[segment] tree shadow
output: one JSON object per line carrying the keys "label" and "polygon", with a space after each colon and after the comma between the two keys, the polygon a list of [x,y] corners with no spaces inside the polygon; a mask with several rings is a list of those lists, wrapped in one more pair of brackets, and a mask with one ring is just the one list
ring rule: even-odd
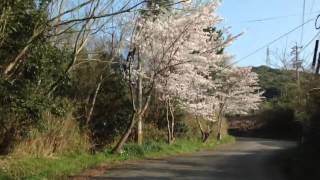
{"label": "tree shadow", "polygon": [[284,178],[281,171],[277,165],[276,156],[281,153],[281,151],[289,147],[293,146],[293,144],[289,142],[273,141],[265,139],[255,140],[255,146],[258,147],[253,149],[255,150],[243,148],[243,150],[231,149],[224,151],[223,149],[215,151],[200,152],[194,155],[181,156],[165,160],[151,160],[143,161],[143,163],[133,164],[128,165],[125,167],[120,167],[109,170],[111,171],[104,177],[92,177],[92,179],[135,180],[142,180],[146,179],[151,180],[186,179],[195,180],[201,179],[206,180],[263,180],[280,180]]}

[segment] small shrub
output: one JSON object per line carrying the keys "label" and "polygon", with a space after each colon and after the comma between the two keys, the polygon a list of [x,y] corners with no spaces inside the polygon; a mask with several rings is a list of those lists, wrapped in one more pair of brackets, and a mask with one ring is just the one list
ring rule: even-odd
{"label": "small shrub", "polygon": [[147,142],[157,141],[158,142],[166,140],[167,136],[167,132],[166,129],[160,129],[154,125],[152,124],[145,124],[144,131],[144,139],[145,137],[144,141]]}
{"label": "small shrub", "polygon": [[164,149],[163,148],[161,145],[163,144],[152,142],[147,142],[147,143],[143,145],[143,148],[145,152],[159,152]]}
{"label": "small shrub", "polygon": [[268,136],[282,138],[296,138],[300,136],[301,134],[301,126],[297,120],[296,119],[295,115],[295,110],[289,106],[287,105],[274,105],[271,109],[266,109],[260,114],[260,118],[264,124],[265,125],[261,128],[266,132],[268,132]]}
{"label": "small shrub", "polygon": [[141,157],[143,157],[145,154],[143,147],[136,144],[128,144],[124,146],[124,154],[122,155],[126,156]]}

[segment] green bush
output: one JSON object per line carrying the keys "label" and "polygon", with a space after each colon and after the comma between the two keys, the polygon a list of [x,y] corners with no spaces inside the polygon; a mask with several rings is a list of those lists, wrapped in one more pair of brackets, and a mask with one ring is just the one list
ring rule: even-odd
{"label": "green bush", "polygon": [[124,149],[123,156],[127,156],[142,157],[146,154],[145,153],[143,146],[140,146],[136,144],[128,144],[124,146]]}
{"label": "green bush", "polygon": [[149,152],[159,152],[163,150],[163,146],[160,146],[163,144],[159,142],[154,142],[150,141],[146,143],[143,145],[143,147],[144,151]]}
{"label": "green bush", "polygon": [[[66,65],[71,61],[71,53],[67,50],[63,50],[52,45],[46,34],[47,11],[46,10],[47,0],[36,1],[32,0],[25,0],[23,1],[7,1],[1,2],[1,13],[6,10],[8,14],[15,14],[6,19],[6,25],[2,27],[3,36],[1,36],[0,51],[0,108],[0,153],[6,154],[11,151],[15,142],[20,140],[27,136],[30,129],[41,124],[42,116],[43,112],[54,110],[62,116],[63,109],[60,105],[60,98],[64,98],[64,93],[58,94],[51,96],[48,95],[51,85],[60,79],[68,79],[64,73]],[[20,59],[20,63],[16,64],[10,72],[4,73],[5,68],[18,56],[27,45],[28,47]],[[35,38],[31,37],[39,31],[45,30]],[[32,43],[28,42],[32,38]]]}
{"label": "green bush", "polygon": [[259,115],[260,118],[260,122],[261,120],[263,124],[262,131],[267,134],[265,135],[267,136],[275,138],[296,138],[300,137],[302,132],[302,128],[301,123],[296,120],[295,111],[293,108],[287,105],[283,104],[273,104],[272,107],[264,109]]}

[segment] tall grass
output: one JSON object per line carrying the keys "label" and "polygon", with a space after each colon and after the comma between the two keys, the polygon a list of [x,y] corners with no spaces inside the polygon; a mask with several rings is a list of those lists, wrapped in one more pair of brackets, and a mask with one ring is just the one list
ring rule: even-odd
{"label": "tall grass", "polygon": [[67,152],[82,151],[87,151],[90,147],[89,139],[86,133],[80,131],[78,123],[70,113],[63,117],[56,117],[49,113],[45,113],[43,116],[43,121],[42,128],[36,128],[32,129],[28,138],[23,141],[18,143],[15,147],[12,154],[14,156],[22,156],[45,157],[51,157],[55,155],[60,155]]}

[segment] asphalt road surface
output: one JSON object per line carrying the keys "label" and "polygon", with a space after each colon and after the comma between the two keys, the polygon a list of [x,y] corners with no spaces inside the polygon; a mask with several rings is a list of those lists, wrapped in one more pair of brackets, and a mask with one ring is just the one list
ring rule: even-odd
{"label": "asphalt road surface", "polygon": [[245,138],[241,138],[233,145],[228,145],[220,147],[213,151],[209,151],[164,159],[134,162],[111,169],[108,172],[105,176],[92,178],[95,179],[126,180],[166,180],[170,179],[179,180],[283,180],[285,179],[278,162],[277,163],[277,158],[280,151],[294,146],[294,143],[285,141],[280,141],[261,139]]}

